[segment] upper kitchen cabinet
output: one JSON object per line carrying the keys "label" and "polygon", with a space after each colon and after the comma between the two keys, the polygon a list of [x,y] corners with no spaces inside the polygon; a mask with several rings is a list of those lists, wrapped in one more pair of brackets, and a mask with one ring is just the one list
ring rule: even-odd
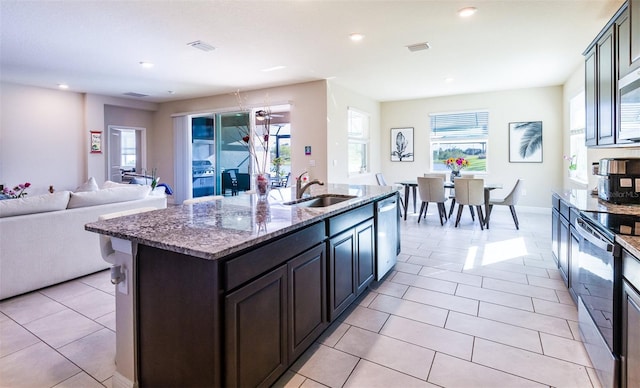
{"label": "upper kitchen cabinet", "polygon": [[631,61],[636,69],[637,68],[640,67],[640,0],[630,0],[629,5],[630,26],[631,32],[630,37],[631,57]]}
{"label": "upper kitchen cabinet", "polygon": [[585,85],[586,107],[586,146],[595,146],[610,145],[615,143],[615,98],[617,86],[616,78],[615,41],[615,29],[611,25],[585,53]]}

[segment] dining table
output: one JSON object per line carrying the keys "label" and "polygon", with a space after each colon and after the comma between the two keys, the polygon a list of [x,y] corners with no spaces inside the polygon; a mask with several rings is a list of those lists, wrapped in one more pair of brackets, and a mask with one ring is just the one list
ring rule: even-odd
{"label": "dining table", "polygon": [[[417,179],[413,180],[406,180],[395,182],[397,184],[404,186],[404,202],[403,206],[404,216],[405,221],[407,218],[408,203],[410,191],[412,192],[413,206],[413,213],[416,213],[416,208],[417,185]],[[484,183],[484,190],[485,216],[483,222],[485,225],[489,222],[490,212],[489,213],[490,192],[495,189],[502,189],[504,185],[497,183]],[[454,183],[449,181],[444,181],[444,189],[454,189]]]}

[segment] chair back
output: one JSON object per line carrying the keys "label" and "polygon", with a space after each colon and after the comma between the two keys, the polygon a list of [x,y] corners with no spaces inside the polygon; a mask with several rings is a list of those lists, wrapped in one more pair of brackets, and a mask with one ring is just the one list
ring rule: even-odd
{"label": "chair back", "polygon": [[445,202],[444,183],[444,179],[441,177],[418,177],[417,180],[419,194],[421,201],[426,202],[441,203]]}
{"label": "chair back", "polygon": [[428,178],[442,178],[443,182],[447,179],[447,174],[445,173],[425,173],[424,172],[423,177]]}
{"label": "chair back", "polygon": [[515,184],[511,191],[505,198],[503,202],[504,205],[512,206],[517,204],[521,195],[521,192],[524,185],[524,183],[522,179],[518,179]]}
{"label": "chair back", "polygon": [[386,182],[382,173],[376,173],[375,176],[378,183],[378,185],[383,186],[388,186]]}
{"label": "chair back", "polygon": [[484,179],[470,178],[465,178],[463,179],[455,179],[454,183],[455,197],[456,202],[463,205],[468,205],[475,206],[484,205]]}
{"label": "chair back", "polygon": [[183,201],[183,205],[190,205],[192,204],[204,202],[222,199],[225,197],[218,195],[213,195],[211,196],[206,196],[187,199]]}

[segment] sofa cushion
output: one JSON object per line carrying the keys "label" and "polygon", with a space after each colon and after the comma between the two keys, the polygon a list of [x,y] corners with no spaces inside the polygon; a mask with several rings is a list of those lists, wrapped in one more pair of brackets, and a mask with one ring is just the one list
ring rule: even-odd
{"label": "sofa cushion", "polygon": [[0,217],[6,217],[30,214],[35,213],[48,212],[62,210],[66,209],[70,199],[70,192],[68,191],[55,192],[57,193],[30,196],[14,199],[0,201]]}
{"label": "sofa cushion", "polygon": [[106,189],[116,187],[129,187],[129,184],[115,182],[113,181],[107,180],[107,182],[106,180],[102,186],[102,189]]}
{"label": "sofa cushion", "polygon": [[98,191],[99,187],[94,177],[90,177],[87,181],[76,188],[75,192],[81,192]]}
{"label": "sofa cushion", "polygon": [[68,209],[99,205],[112,203],[129,201],[141,199],[147,197],[151,189],[150,186],[126,185],[126,187],[113,187],[91,192],[86,192],[72,193],[67,207]]}

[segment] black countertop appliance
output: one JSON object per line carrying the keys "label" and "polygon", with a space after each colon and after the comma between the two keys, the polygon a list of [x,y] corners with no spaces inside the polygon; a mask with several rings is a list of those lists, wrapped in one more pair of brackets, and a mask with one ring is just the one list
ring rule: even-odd
{"label": "black countertop appliance", "polygon": [[599,198],[605,201],[617,204],[640,204],[640,158],[606,158],[599,161],[599,171],[598,194]]}

